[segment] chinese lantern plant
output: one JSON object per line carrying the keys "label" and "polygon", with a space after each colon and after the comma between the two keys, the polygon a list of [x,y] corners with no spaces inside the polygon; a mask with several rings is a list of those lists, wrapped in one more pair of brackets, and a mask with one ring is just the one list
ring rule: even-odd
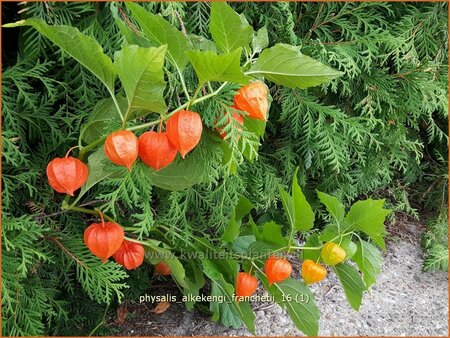
{"label": "chinese lantern plant", "polygon": [[[369,199],[355,202],[347,211],[344,205],[335,197],[322,192],[317,192],[317,196],[328,214],[327,222],[321,231],[311,232],[315,222],[315,213],[305,196],[297,181],[297,173],[295,171],[290,194],[280,185],[280,197],[285,215],[285,226],[272,221],[267,221],[262,224],[255,224],[250,217],[247,223],[243,221],[253,208],[252,204],[246,198],[241,197],[229,226],[220,238],[230,251],[226,264],[212,260],[203,265],[203,272],[215,283],[221,286],[221,293],[230,298],[234,295],[237,305],[233,307],[227,307],[229,316],[234,316],[235,322],[244,323],[250,331],[254,330],[253,321],[254,317],[247,302],[254,293],[259,283],[269,292],[280,306],[285,308],[298,329],[309,335],[318,335],[319,310],[315,304],[313,293],[308,289],[310,285],[323,282],[330,273],[336,273],[350,306],[357,311],[361,305],[364,293],[375,282],[381,269],[382,260],[380,249],[384,249],[384,220],[391,211],[383,208],[384,200],[375,200]],[[225,305],[211,304],[210,308],[219,319]],[[292,261],[301,258],[300,270],[294,275]],[[228,318],[227,323],[233,322]]]}
{"label": "chinese lantern plant", "polygon": [[[205,283],[205,277],[211,281],[211,293],[224,293],[231,305],[210,303],[213,317],[225,325],[237,327],[244,323],[253,332],[252,312],[248,301],[236,302],[233,297],[240,264],[253,267],[252,273],[242,271],[237,294],[252,295],[260,281],[279,301],[285,285],[295,283],[294,289],[307,292],[306,286],[290,278],[292,266],[283,253],[303,250],[295,242],[295,234],[312,229],[315,214],[303,208],[306,201],[298,197],[301,188],[294,186],[291,197],[282,189],[280,193],[291,227],[290,236],[284,236],[280,226],[273,222],[262,225],[262,232],[254,225],[253,234],[244,241],[247,245],[232,245],[236,241],[240,242],[240,227],[251,203],[241,200],[247,210],[244,214],[240,203],[229,226],[223,233],[220,227],[213,229],[214,245],[205,233],[195,237],[191,228],[179,231],[163,226],[167,221],[154,212],[154,203],[163,209],[175,201],[161,190],[179,191],[204,182],[209,189],[236,172],[243,160],[250,165],[258,155],[259,146],[264,137],[266,122],[270,120],[270,99],[269,84],[302,89],[319,85],[336,79],[341,73],[301,53],[298,46],[279,44],[269,47],[267,30],[255,31],[249,23],[224,2],[211,3],[211,11],[209,48],[195,48],[194,37],[182,33],[159,15],[152,14],[136,3],[127,2],[122,9],[135,20],[139,27],[130,27],[131,22],[114,17],[126,43],[109,57],[96,40],[69,26],[52,26],[39,19],[25,19],[3,27],[31,26],[79,62],[98,79],[110,96],[98,101],[80,131],[78,158],[70,157],[51,159],[47,169],[48,184],[62,197],[62,210],[98,215],[98,211],[80,205],[80,201],[89,206],[93,197],[102,203],[98,207],[108,222],[86,224],[84,242],[91,253],[110,267],[113,259],[129,271],[140,267],[144,260],[154,265],[163,261],[173,278],[184,294],[198,294]],[[377,227],[337,219],[307,252],[317,255],[325,242],[355,241],[355,230],[361,230],[379,246],[383,242]],[[231,261],[187,259],[179,253],[187,247],[194,252],[228,253],[233,257]],[[110,285],[99,287],[83,280],[81,284],[91,298],[108,303],[112,301]],[[365,272],[364,254],[374,246],[358,236],[360,248],[354,253],[353,260],[361,265],[365,283],[372,282],[375,274]],[[248,250],[259,251],[264,247],[264,254],[271,254],[265,270],[263,260],[246,260]],[[317,319],[313,310],[313,319],[303,313],[297,326],[309,335],[315,331],[304,324]],[[120,302],[124,285],[116,281],[114,291]],[[337,272],[354,268],[343,262],[332,267]],[[304,312],[303,308],[288,302],[288,312]],[[195,83],[187,83],[186,73],[195,74]],[[157,198],[153,198],[152,186],[161,189],[154,192]],[[164,255],[155,259],[149,258],[151,254]],[[308,257],[318,263],[322,259],[318,257]],[[230,210],[235,199],[231,198],[228,202]],[[192,307],[194,303],[187,300],[186,307]],[[346,217],[352,217],[352,208]],[[114,3],[112,9],[122,5]]]}

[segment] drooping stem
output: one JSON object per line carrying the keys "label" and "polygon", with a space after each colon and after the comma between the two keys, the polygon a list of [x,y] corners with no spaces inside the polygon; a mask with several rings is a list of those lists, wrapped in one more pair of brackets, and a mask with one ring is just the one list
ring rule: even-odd
{"label": "drooping stem", "polygon": [[67,158],[73,149],[81,147],[78,145],[76,146],[74,146],[70,148],[67,152],[65,156],[65,158]]}
{"label": "drooping stem", "polygon": [[102,212],[98,209],[95,209],[100,216],[102,223],[103,227],[105,225],[104,216]]}

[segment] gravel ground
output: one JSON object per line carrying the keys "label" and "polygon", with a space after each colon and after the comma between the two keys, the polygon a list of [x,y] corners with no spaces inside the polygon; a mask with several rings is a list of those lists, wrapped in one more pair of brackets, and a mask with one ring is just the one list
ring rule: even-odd
{"label": "gravel ground", "polygon": [[[415,222],[402,223],[403,239],[388,242],[383,268],[375,285],[365,295],[359,312],[352,310],[346,301],[345,296],[335,275],[331,272],[325,281],[313,286],[316,302],[321,312],[319,336],[448,336],[448,275],[444,272],[422,272],[422,253],[418,241],[419,228]],[[120,335],[185,336],[207,336],[211,335],[228,336],[252,335],[244,328],[236,329],[225,328],[213,322],[201,312],[187,312],[182,304],[174,303],[162,315],[147,312],[155,306],[148,303],[144,305],[128,305],[129,317],[120,327]],[[256,311],[256,335],[261,336],[303,335],[292,323],[286,312],[277,305],[255,303],[251,305]],[[159,290],[158,294],[165,294],[168,290]],[[175,293],[173,288],[168,293]]]}

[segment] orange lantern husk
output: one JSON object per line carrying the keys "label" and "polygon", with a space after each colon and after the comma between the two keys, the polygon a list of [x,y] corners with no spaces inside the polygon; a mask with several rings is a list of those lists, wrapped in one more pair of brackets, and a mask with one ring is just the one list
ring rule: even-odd
{"label": "orange lantern husk", "polygon": [[199,142],[201,138],[203,128],[201,118],[198,113],[186,110],[180,110],[168,119],[166,126],[166,130],[169,140],[180,153],[183,159],[186,155],[186,154],[195,148]]}
{"label": "orange lantern husk", "polygon": [[158,132],[150,131],[143,134],[139,137],[139,156],[142,161],[147,165],[151,167],[156,170],[159,170],[169,165],[176,159],[177,149],[170,143],[166,133],[164,132]]}
{"label": "orange lantern husk", "polygon": [[134,134],[134,133],[128,130],[122,130],[111,133],[106,139],[104,146],[104,151],[106,155],[110,160],[112,162],[117,165],[127,167],[128,170],[131,170],[132,165],[134,164],[138,156],[138,146],[139,142],[137,137]]}

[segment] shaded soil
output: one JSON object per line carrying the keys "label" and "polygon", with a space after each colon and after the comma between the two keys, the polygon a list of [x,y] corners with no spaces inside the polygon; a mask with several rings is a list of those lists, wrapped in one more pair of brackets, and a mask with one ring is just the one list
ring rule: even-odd
{"label": "shaded soil", "polygon": [[[422,272],[421,268],[423,260],[420,245],[421,224],[400,213],[395,221],[388,226],[389,236],[382,270],[376,283],[365,296],[359,312],[352,310],[345,300],[345,296],[335,275],[331,273],[326,280],[312,287],[316,302],[321,312],[319,335],[330,336],[388,335],[393,336],[448,336],[448,275],[444,272]],[[119,330],[118,335],[129,336],[204,336],[215,335],[224,336],[251,335],[245,328],[237,329],[226,328],[211,321],[208,316],[197,310],[188,313],[182,303],[171,303],[168,309],[160,315],[152,312],[157,305],[148,302],[141,304],[127,304],[126,309],[127,315],[123,323],[119,325],[111,319],[110,324]],[[255,324],[257,336],[303,335],[292,323],[285,311],[275,304],[267,303],[252,303],[256,316]],[[176,288],[158,288],[148,292],[149,295],[176,295],[181,300],[181,296]],[[259,293],[265,292],[260,288]]]}

